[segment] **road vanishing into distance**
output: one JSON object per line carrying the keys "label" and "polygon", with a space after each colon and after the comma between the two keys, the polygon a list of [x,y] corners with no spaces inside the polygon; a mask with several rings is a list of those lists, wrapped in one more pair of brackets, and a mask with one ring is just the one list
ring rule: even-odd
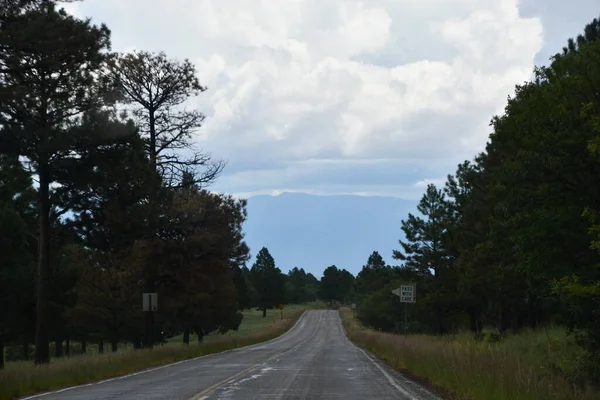
{"label": "road vanishing into distance", "polygon": [[283,335],[271,341],[138,372],[133,374],[89,384],[31,396],[24,399],[107,400],[142,400],[165,399],[175,400],[250,399],[336,399],[355,400],[374,399],[378,400],[389,399],[438,400],[438,398],[417,384],[405,378],[368,353],[355,346],[346,338],[338,312],[331,310],[311,310],[304,313],[293,328]]}

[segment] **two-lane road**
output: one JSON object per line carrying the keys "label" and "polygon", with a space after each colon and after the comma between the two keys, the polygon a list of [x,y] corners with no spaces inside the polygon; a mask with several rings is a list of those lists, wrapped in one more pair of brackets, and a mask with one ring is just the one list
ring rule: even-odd
{"label": "two-lane road", "polygon": [[139,372],[134,374],[95,383],[29,397],[33,399],[53,400],[57,399],[76,400],[135,400],[171,399],[175,400],[254,399],[399,399],[437,400],[437,397],[405,378],[348,341],[343,330],[337,311],[314,311],[306,311],[294,327],[284,335],[272,341]]}

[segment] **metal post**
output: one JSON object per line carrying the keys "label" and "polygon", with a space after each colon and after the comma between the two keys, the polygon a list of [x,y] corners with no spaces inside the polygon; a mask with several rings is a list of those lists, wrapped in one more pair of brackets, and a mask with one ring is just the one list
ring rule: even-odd
{"label": "metal post", "polygon": [[406,336],[407,332],[407,302],[405,302],[404,305],[404,333]]}
{"label": "metal post", "polygon": [[149,298],[149,332],[148,336],[149,340],[149,348],[152,349],[153,347],[153,321],[154,317],[153,319],[152,295],[150,295]]}

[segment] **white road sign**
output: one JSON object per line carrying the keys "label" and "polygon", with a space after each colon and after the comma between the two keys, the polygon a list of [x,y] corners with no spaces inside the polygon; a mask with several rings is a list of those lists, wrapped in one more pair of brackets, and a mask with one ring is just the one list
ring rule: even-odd
{"label": "white road sign", "polygon": [[416,285],[412,284],[414,285],[403,285],[399,288],[393,290],[392,293],[400,297],[400,302],[407,303],[414,303],[416,300]]}
{"label": "white road sign", "polygon": [[356,303],[352,303],[352,309],[355,310],[356,308]]}
{"label": "white road sign", "polygon": [[144,312],[151,311],[157,311],[157,293],[143,293],[143,310]]}
{"label": "white road sign", "polygon": [[415,301],[415,286],[413,285],[403,285],[400,287],[401,291],[400,300],[401,302],[414,303]]}

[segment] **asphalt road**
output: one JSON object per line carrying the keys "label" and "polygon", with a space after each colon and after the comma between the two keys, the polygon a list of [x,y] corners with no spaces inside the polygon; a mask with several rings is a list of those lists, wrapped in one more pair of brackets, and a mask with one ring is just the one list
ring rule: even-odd
{"label": "asphalt road", "polygon": [[29,397],[26,399],[107,400],[148,400],[161,399],[184,400],[240,399],[382,399],[438,400],[436,396],[389,368],[371,355],[349,342],[344,333],[337,310],[306,311],[294,327],[281,337],[268,342],[147,370],[121,377]]}

